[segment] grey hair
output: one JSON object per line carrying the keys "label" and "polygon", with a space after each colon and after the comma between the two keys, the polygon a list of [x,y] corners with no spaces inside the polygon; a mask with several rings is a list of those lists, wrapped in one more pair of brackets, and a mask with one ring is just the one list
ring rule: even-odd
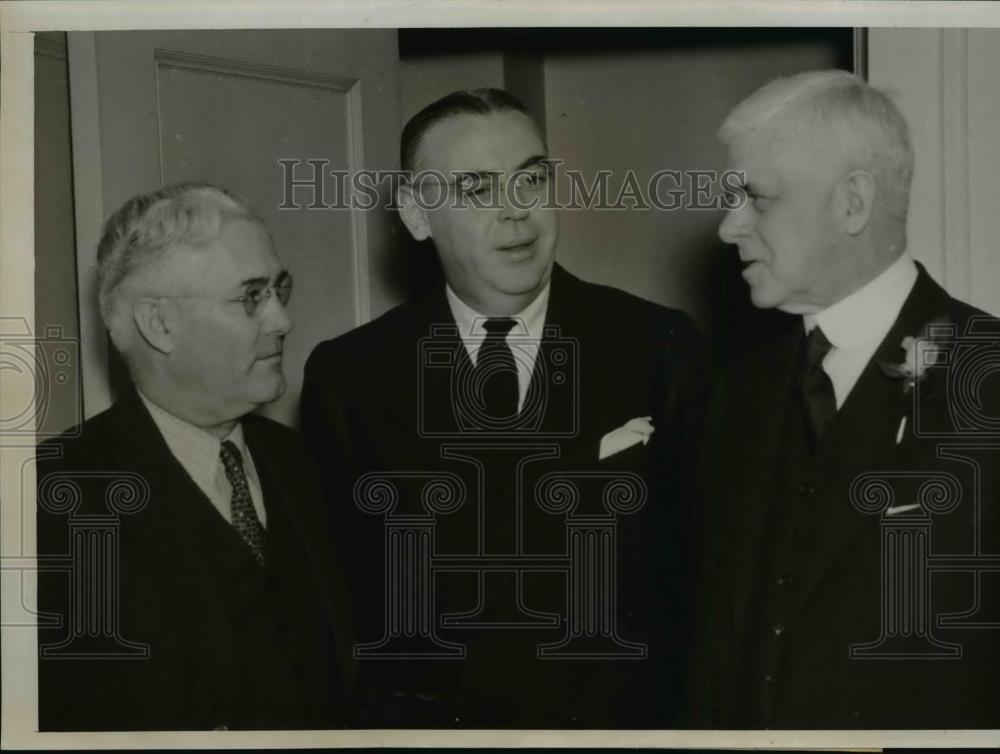
{"label": "grey hair", "polygon": [[161,259],[173,248],[179,246],[202,247],[217,239],[226,219],[239,218],[263,222],[243,201],[224,189],[207,183],[181,183],[164,187],[159,190],[134,196],[106,220],[97,251],[100,309],[107,324],[113,312],[114,294],[124,280],[139,270]]}
{"label": "grey hair", "polygon": [[859,167],[871,170],[884,194],[886,212],[902,222],[906,218],[914,160],[908,125],[889,95],[854,74],[840,69],[804,73],[771,81],[745,99],[733,109],[719,130],[719,139],[728,146],[738,139],[759,133],[797,135],[803,133],[823,136],[836,140]]}

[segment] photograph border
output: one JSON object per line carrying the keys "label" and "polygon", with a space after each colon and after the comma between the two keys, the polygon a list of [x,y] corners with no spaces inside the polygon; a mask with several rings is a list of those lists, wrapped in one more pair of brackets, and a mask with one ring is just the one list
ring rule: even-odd
{"label": "photograph border", "polygon": [[[915,27],[938,28],[1000,27],[1000,7],[988,2],[870,2],[863,0],[832,2],[768,2],[681,0],[670,2],[615,1],[613,16],[605,2],[558,0],[543,10],[527,0],[484,2],[382,0],[314,2],[299,0],[288,2],[208,0],[163,3],[90,0],[85,2],[27,0],[0,4],[0,93],[0,158],[4,167],[0,179],[0,326],[34,328],[34,156],[33,31],[84,31],[137,29],[501,27],[588,26],[748,26],[853,27],[855,31],[855,70],[867,77],[867,27]],[[829,748],[994,746],[1000,743],[1000,731],[381,731],[374,730],[322,731],[90,733],[37,733],[37,634],[32,627],[2,627],[2,726],[0,744],[5,749],[173,748],[456,747],[496,747]],[[0,443],[0,529],[2,533],[1,606],[3,615],[36,605],[30,579],[22,579],[34,566],[34,437],[22,437],[20,444]],[[13,381],[0,373],[0,417],[33,401],[28,380]]]}

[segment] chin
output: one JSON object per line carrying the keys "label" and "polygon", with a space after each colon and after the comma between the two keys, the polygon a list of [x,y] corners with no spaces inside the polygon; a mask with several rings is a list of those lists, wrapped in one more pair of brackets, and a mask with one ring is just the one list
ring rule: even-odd
{"label": "chin", "polygon": [[513,271],[504,276],[497,287],[510,295],[522,295],[543,288],[549,276],[549,265],[539,268],[529,268],[517,271]]}
{"label": "chin", "polygon": [[750,291],[750,295],[751,301],[755,307],[763,309],[780,308],[785,301],[779,293],[779,292],[765,286],[751,286]]}
{"label": "chin", "polygon": [[256,402],[260,405],[270,403],[278,399],[284,393],[285,387],[285,383],[283,377],[272,381],[267,384],[262,386],[259,390],[255,391]]}

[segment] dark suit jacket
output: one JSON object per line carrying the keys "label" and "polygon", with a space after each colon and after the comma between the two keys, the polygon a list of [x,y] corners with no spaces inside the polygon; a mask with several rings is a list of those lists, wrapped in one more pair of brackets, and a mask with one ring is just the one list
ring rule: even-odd
{"label": "dark suit jacket", "polygon": [[[326,537],[318,480],[297,433],[267,419],[250,415],[243,419],[244,436],[259,474],[267,513],[268,568],[261,570],[234,528],[225,522],[170,451],[137,393],[132,389],[110,409],[39,448],[38,485],[39,608],[45,614],[58,617],[60,625],[39,628],[39,645],[49,645],[39,659],[39,710],[41,730],[75,730],[341,727],[348,721],[353,684],[350,654],[337,655],[351,643],[345,593]],[[102,557],[117,557],[117,565],[102,569],[90,558],[79,558],[69,572],[70,553],[82,538],[100,542]],[[82,608],[73,598],[95,597],[100,609]],[[95,570],[111,575],[93,587]]]}
{"label": "dark suit jacket", "polygon": [[[556,642],[564,635],[568,588],[565,573],[532,571],[518,584],[513,574],[489,574],[481,587],[473,571],[435,570],[435,630],[441,639],[466,645],[465,659],[366,661],[361,668],[366,686],[379,694],[374,724],[400,726],[559,727],[670,726],[686,639],[689,530],[693,446],[702,406],[702,369],[699,340],[690,320],[682,314],[608,287],[584,283],[556,265],[553,271],[545,334],[521,417],[536,410],[535,418],[503,441],[479,431],[457,407],[463,383],[454,375],[471,373],[472,366],[458,335],[442,288],[315,349],[306,367],[302,405],[303,427],[318,455],[332,493],[334,534],[349,550],[349,572],[356,588],[359,640],[373,643],[385,634],[384,517],[365,513],[348,503],[354,484],[368,472],[390,472],[401,497],[392,514],[428,515],[420,494],[426,474],[452,473],[464,486],[455,509],[435,516],[434,553],[459,558],[485,553],[513,553],[526,558],[567,553],[566,515],[546,511],[537,503],[548,474],[567,474],[582,494],[574,515],[609,516],[600,499],[606,484],[617,478],[646,487],[649,496],[639,512],[618,515],[615,526],[616,612],[620,639],[646,647],[645,659],[538,659],[538,645]],[[461,629],[441,624],[441,615],[479,609],[499,624],[516,598],[526,610],[553,615],[550,626]],[[650,441],[598,462],[600,438],[633,418],[651,415],[655,430]],[[532,453],[537,456],[521,466],[521,484],[514,483],[517,462]]]}
{"label": "dark suit jacket", "polygon": [[[839,411],[815,458],[787,443],[789,429],[802,415],[794,394],[803,337],[801,317],[789,317],[788,333],[731,366],[717,386],[708,438],[711,490],[707,512],[697,670],[693,673],[689,724],[699,727],[859,728],[955,728],[1000,726],[1000,572],[975,574],[968,562],[929,574],[925,568],[898,568],[899,558],[918,558],[921,553],[897,548],[922,546],[931,556],[1000,555],[998,445],[982,447],[983,435],[955,412],[962,394],[979,396],[986,427],[1000,415],[1000,371],[987,367],[997,357],[997,320],[979,319],[974,332],[994,334],[981,339],[969,330],[971,320],[985,315],[947,295],[921,267],[917,281],[893,326]],[[942,319],[956,327],[957,338],[947,344],[950,366],[930,369],[914,394],[903,394],[903,380],[887,376],[878,364],[903,362],[902,338],[921,334],[927,324]],[[929,600],[930,625],[893,622],[907,604],[887,597],[908,590],[908,600]],[[910,519],[882,516],[878,509],[923,503],[926,510],[935,506],[935,485],[953,511],[909,511]],[[988,365],[977,373],[986,380],[971,389],[969,363]],[[961,646],[961,656],[942,657],[941,643]],[[878,642],[883,633],[900,635],[875,649],[856,646]],[[900,442],[896,440],[903,414],[909,419]],[[907,527],[923,534],[902,534]],[[876,653],[896,652],[891,659]]]}

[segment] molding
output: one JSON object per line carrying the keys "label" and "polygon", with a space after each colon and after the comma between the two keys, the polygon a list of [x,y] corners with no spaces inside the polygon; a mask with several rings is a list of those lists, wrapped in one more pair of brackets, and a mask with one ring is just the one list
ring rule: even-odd
{"label": "molding", "polygon": [[96,305],[97,283],[94,271],[95,252],[105,215],[96,41],[95,32],[73,32],[68,35],[67,46],[68,53],[72,133],[74,204],[76,235],[78,299],[80,330],[80,357],[82,384],[83,415],[88,418],[110,406],[112,401],[108,365],[108,336]]}
{"label": "molding", "polygon": [[861,27],[855,27],[852,32],[852,69],[855,74],[866,80],[869,80],[869,66],[868,62],[869,38],[868,29]]}
{"label": "molding", "polygon": [[319,74],[305,70],[268,65],[157,48],[153,52],[156,68],[171,68],[207,72],[298,86],[323,89],[347,93],[358,83],[357,79],[329,74]]}
{"label": "molding", "polygon": [[64,34],[54,34],[50,32],[40,32],[35,34],[34,41],[34,55],[58,60],[67,61],[68,57],[67,42]]}
{"label": "molding", "polygon": [[[354,253],[353,258],[355,298],[354,304],[355,326],[359,326],[368,322],[371,318],[371,298],[368,229],[367,223],[371,218],[377,221],[378,213],[366,212],[356,208],[351,208],[350,213],[354,243]],[[347,146],[349,158],[349,169],[353,172],[360,170],[365,163],[364,158],[362,101],[360,80],[356,82],[347,93]]]}
{"label": "molding", "polygon": [[[303,69],[290,68],[157,48],[153,52],[155,70],[157,142],[161,186],[164,177],[161,113],[159,91],[159,70],[184,70],[202,73],[211,73],[232,77],[328,91],[344,95],[346,103],[346,126],[348,161],[347,169],[353,173],[362,169],[364,162],[361,82],[356,78],[311,72]],[[367,214],[359,209],[350,209],[350,215],[353,239],[354,297],[354,318],[356,327],[371,319],[371,296],[370,292]]]}

